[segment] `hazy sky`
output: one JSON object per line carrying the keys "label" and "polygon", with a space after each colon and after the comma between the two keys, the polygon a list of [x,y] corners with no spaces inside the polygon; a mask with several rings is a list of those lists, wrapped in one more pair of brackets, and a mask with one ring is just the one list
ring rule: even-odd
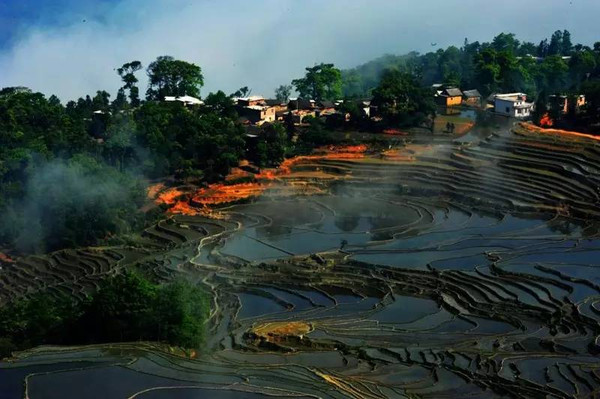
{"label": "hazy sky", "polygon": [[[558,29],[570,29],[574,42],[590,44],[600,40],[600,0],[506,0],[495,2],[478,0],[135,0],[0,0],[0,87],[22,85],[48,94],[55,93],[64,101],[103,89],[115,93],[120,84],[115,68],[130,60],[140,60],[146,65],[159,55],[169,55],[201,65],[205,78],[203,95],[220,88],[229,93],[245,84],[253,89],[253,94],[271,95],[275,87],[302,75],[304,67],[320,62],[332,62],[343,68],[355,66],[385,53],[399,54],[414,50],[425,52],[435,50],[431,43],[444,47],[453,44],[460,46],[466,36],[472,41],[488,41],[499,32],[514,32],[522,40],[538,42]],[[146,81],[142,70],[139,80]]]}

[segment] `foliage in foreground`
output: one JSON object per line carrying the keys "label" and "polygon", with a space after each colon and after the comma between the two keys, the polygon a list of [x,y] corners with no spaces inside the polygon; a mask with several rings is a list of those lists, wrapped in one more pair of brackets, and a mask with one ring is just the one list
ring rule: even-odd
{"label": "foliage in foreground", "polygon": [[200,348],[204,338],[204,323],[208,315],[209,307],[206,295],[202,290],[186,281],[179,281],[164,285],[157,285],[134,273],[127,272],[120,275],[106,279],[96,293],[82,302],[77,303],[67,296],[56,297],[45,293],[39,293],[29,298],[13,302],[0,309],[0,357],[10,356],[10,352],[46,344],[72,345],[117,342],[148,341],[158,341],[188,348]]}

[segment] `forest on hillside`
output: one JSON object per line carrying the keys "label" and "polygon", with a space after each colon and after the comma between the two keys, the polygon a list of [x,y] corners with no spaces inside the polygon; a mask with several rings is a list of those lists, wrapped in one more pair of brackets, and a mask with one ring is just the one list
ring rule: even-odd
{"label": "forest on hillside", "polygon": [[544,39],[538,44],[519,40],[513,33],[500,33],[490,42],[470,41],[466,38],[461,47],[453,46],[424,54],[413,52],[403,55],[385,55],[355,68],[342,71],[343,79],[343,95],[351,97],[368,96],[378,84],[385,70],[393,69],[412,74],[426,87],[438,83],[456,86],[465,89],[477,89],[485,96],[495,92],[524,92],[536,99],[539,94],[583,90],[591,91],[588,83],[600,78],[600,42],[596,42],[592,47],[581,44],[574,44],[570,32],[558,30],[548,39]]}

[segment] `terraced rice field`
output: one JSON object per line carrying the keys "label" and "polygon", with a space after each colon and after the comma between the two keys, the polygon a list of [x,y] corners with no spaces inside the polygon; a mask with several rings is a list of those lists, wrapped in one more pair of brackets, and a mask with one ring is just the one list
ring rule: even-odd
{"label": "terraced rice field", "polygon": [[[289,164],[289,173],[278,175],[253,196],[235,204],[223,204],[209,214],[204,207],[189,215],[175,214],[144,232],[135,246],[63,251],[43,257],[31,257],[3,267],[0,276],[0,301],[44,289],[72,292],[76,297],[93,288],[102,276],[135,267],[166,281],[179,273],[204,286],[214,297],[207,350],[201,354],[145,343],[69,348],[36,347],[0,365],[0,398],[54,398],[298,398],[485,398],[508,397],[553,398],[596,397],[600,388],[600,272],[599,205],[600,188],[600,141],[584,137],[543,134],[518,126],[513,130],[481,130],[459,139],[439,137],[414,137],[411,143],[383,152],[367,150],[362,157],[308,157]],[[193,209],[203,202],[189,195],[185,204]]]}

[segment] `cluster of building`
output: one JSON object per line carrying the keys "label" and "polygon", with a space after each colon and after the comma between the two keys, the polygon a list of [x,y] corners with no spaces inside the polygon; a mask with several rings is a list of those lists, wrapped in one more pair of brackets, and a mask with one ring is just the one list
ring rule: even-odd
{"label": "cluster of building", "polygon": [[[295,124],[302,124],[306,117],[325,118],[336,118],[341,121],[347,121],[351,118],[348,113],[342,112],[340,106],[346,101],[352,101],[361,112],[368,118],[377,118],[377,107],[372,106],[370,99],[366,99],[338,101],[322,101],[294,98],[284,102],[274,99],[266,99],[261,96],[251,96],[247,97],[233,98],[241,123],[260,126],[265,123],[272,123],[278,121],[291,121]],[[528,100],[526,93],[494,93],[484,100],[477,89],[467,90],[437,84],[433,85],[435,101],[439,106],[454,107],[464,105],[488,109],[497,114],[521,119],[530,117],[535,109],[535,104]],[[586,102],[584,95],[576,96],[573,105],[566,95],[554,95],[549,97],[548,109],[557,109],[566,114],[572,106],[578,111]],[[205,105],[202,100],[189,96],[165,97],[166,102],[180,102],[186,106],[194,106]]]}
{"label": "cluster of building", "polygon": [[[256,125],[278,121],[286,121],[288,118],[296,124],[301,124],[306,117],[324,118],[331,117],[338,117],[348,121],[349,115],[342,113],[339,109],[343,101],[319,101],[304,99],[293,98],[286,102],[282,102],[274,99],[266,99],[260,96],[253,96],[242,98],[233,98],[242,123]],[[370,100],[354,100],[365,116],[369,117],[371,112],[371,104]]]}
{"label": "cluster of building", "polygon": [[[535,108],[534,102],[528,100],[527,94],[523,93],[495,93],[489,96],[484,104],[482,97],[478,90],[468,90],[462,91],[458,88],[454,87],[444,87],[440,84],[434,85],[436,103],[441,106],[452,107],[462,105],[466,105],[486,108],[497,114],[521,119],[526,118],[531,116]],[[575,97],[575,104],[570,104],[567,95],[553,95],[549,97],[548,109],[559,109],[561,112],[566,114],[572,105],[577,111],[586,104],[585,96],[581,95]]]}
{"label": "cluster of building", "polygon": [[461,91],[459,88],[453,87],[445,87],[441,84],[434,84],[432,87],[435,92],[434,96],[437,104],[441,106],[451,107],[463,105],[477,106],[481,106],[482,96],[477,89]]}

